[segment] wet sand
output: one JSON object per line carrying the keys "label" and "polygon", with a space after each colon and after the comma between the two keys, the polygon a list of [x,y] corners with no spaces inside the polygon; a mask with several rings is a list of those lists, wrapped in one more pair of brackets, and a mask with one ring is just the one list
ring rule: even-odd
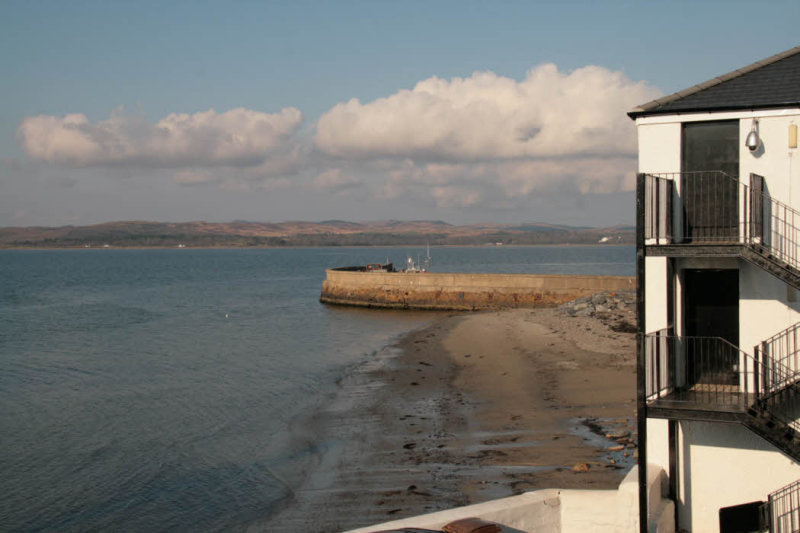
{"label": "wet sand", "polygon": [[635,417],[635,340],[629,330],[633,312],[608,313],[604,319],[567,316],[558,309],[530,309],[449,316],[403,338],[343,380],[337,396],[300,425],[324,436],[325,452],[310,478],[295,494],[286,509],[267,523],[250,529],[325,532],[341,531],[395,519],[500,498],[539,488],[615,488],[635,460]]}

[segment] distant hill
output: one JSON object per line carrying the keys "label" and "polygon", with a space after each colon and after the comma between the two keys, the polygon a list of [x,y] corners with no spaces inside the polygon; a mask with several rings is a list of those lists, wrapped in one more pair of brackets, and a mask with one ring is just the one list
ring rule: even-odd
{"label": "distant hill", "polygon": [[402,221],[392,220],[357,223],[338,220],[319,222],[293,221],[275,223],[265,223],[242,221],[223,223],[202,222],[168,223],[141,221],[120,221],[87,226],[41,227],[12,227],[0,228],[0,248],[170,247],[264,247],[407,245],[483,245],[580,244],[608,243],[634,244],[634,228],[627,226],[604,228],[574,227],[541,223],[515,224],[478,224],[458,226],[439,221]]}

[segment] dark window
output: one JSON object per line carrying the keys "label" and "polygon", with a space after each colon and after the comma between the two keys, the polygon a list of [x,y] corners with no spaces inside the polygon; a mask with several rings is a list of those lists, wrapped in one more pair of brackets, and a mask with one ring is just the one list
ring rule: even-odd
{"label": "dark window", "polygon": [[766,531],[765,525],[762,518],[762,510],[765,502],[757,501],[730,507],[721,508],[719,512],[719,519],[720,533],[752,533]]}
{"label": "dark window", "polygon": [[721,171],[732,177],[739,177],[739,121],[734,119],[729,121],[691,122],[683,124],[682,161],[684,172],[709,171]]}
{"label": "dark window", "polygon": [[695,122],[683,124],[682,141],[682,170],[684,174],[682,192],[687,238],[692,241],[733,241],[738,235],[738,189],[737,182],[739,171],[739,122],[734,120],[729,121]]}
{"label": "dark window", "polygon": [[708,339],[721,338],[724,342],[709,340],[690,343],[688,357],[688,384],[704,383],[725,384],[738,385],[738,374],[736,370],[738,363],[739,325],[739,303],[738,270],[732,269],[719,270],[705,269],[700,270],[688,269],[684,271],[684,301],[686,336]]}

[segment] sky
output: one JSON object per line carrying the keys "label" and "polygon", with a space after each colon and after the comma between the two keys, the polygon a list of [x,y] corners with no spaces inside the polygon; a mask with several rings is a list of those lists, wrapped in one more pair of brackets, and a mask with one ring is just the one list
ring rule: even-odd
{"label": "sky", "polygon": [[800,2],[690,1],[683,2],[519,1],[279,1],[267,2],[30,1],[2,0],[0,4],[0,226],[84,225],[119,220],[204,221],[442,220],[452,224],[544,222],[592,227],[634,223],[635,126],[625,113],[635,107],[799,45]]}

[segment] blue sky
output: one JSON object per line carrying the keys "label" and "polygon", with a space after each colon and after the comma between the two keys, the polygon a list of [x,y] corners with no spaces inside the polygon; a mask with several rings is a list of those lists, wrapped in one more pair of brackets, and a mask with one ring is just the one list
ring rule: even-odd
{"label": "blue sky", "polygon": [[0,11],[0,226],[82,224],[129,219],[170,221],[439,219],[454,223],[538,221],[598,225],[633,222],[631,176],[635,169],[634,125],[623,114],[634,105],[670,93],[798,45],[799,2],[375,2],[52,2],[4,1]]}

